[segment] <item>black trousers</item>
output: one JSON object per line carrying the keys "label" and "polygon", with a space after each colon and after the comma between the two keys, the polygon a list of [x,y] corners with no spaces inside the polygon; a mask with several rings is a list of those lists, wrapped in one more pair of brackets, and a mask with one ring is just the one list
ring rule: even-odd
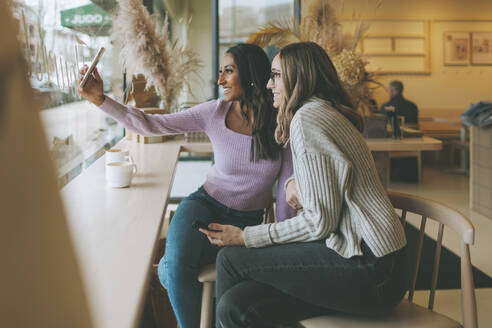
{"label": "black trousers", "polygon": [[327,247],[323,241],[305,243],[293,243],[262,248],[226,247],[220,251],[217,260],[216,298],[217,302],[216,328],[230,328],[243,327],[260,328],[292,323],[311,317],[336,312],[355,314],[381,314],[391,311],[403,298],[408,286],[408,263],[405,248],[380,258],[375,257],[366,245],[362,243],[363,255],[346,259]]}

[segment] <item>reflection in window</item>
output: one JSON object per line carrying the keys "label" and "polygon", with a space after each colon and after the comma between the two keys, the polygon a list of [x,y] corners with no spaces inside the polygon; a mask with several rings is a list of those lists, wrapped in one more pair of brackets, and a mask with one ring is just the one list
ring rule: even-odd
{"label": "reflection in window", "polygon": [[110,12],[115,4],[115,0],[100,0],[92,2],[88,0],[16,0],[20,4],[14,8],[14,15],[19,22],[20,28],[19,38],[25,50],[25,55],[30,68],[30,79],[38,104],[43,109],[40,113],[45,129],[54,162],[58,171],[59,185],[63,186],[104,153],[105,148],[109,148],[123,137],[123,128],[91,104],[81,98],[77,91],[78,67],[90,63],[95,54],[100,47],[105,47],[106,51],[98,65],[98,69],[102,76],[106,93],[113,93],[117,99],[121,94],[121,71],[117,63],[117,56],[113,56],[113,46],[110,39],[111,19]]}

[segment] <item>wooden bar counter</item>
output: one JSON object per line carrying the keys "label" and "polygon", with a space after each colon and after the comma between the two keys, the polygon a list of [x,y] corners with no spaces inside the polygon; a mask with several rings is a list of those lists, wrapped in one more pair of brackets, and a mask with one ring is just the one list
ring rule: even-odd
{"label": "wooden bar counter", "polygon": [[[118,189],[107,186],[105,179],[105,160],[104,155],[66,186],[61,191],[77,258],[84,282],[93,320],[96,327],[135,327],[138,323],[143,304],[153,253],[167,206],[180,151],[202,151],[203,145],[187,144],[183,146],[181,141],[152,144],[142,144],[122,140],[115,148],[128,148],[136,163],[138,172],[133,178],[131,187]],[[204,147],[211,150],[211,145]]]}

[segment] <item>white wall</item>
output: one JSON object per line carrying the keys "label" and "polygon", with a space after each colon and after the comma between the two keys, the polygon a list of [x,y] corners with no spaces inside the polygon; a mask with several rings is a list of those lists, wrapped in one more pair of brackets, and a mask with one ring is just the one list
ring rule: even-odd
{"label": "white wall", "polygon": [[[427,109],[455,109],[461,111],[465,110],[471,103],[481,100],[492,100],[492,66],[443,66],[443,32],[448,31],[492,31],[492,0],[432,0],[414,0],[410,1],[398,0],[384,0],[379,8],[374,8],[377,1],[357,0],[345,0],[342,16],[351,19],[354,12],[366,19],[382,19],[401,20],[405,19],[426,20],[430,22],[430,41],[431,75],[390,75],[382,77],[378,80],[386,85],[393,79],[399,79],[404,83],[406,97],[415,101],[420,108]],[[376,99],[380,105],[388,97],[384,90],[380,89],[376,95]]]}

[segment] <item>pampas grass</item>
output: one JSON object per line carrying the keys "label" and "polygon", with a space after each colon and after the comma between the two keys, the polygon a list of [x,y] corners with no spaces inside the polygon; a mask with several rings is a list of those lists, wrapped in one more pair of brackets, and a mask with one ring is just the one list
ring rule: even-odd
{"label": "pampas grass", "polygon": [[[263,47],[267,45],[271,45],[280,48],[290,43],[310,41],[315,42],[325,49],[330,56],[338,55],[344,49],[353,50],[363,35],[363,29],[353,35],[348,34],[344,34],[337,16],[336,11],[330,4],[330,0],[316,0],[309,2],[306,13],[302,18],[300,23],[292,19],[279,21],[274,23],[272,22],[256,33],[251,34],[247,42],[256,44]],[[355,35],[358,39],[353,39]]]}
{"label": "pampas grass", "polygon": [[160,30],[157,23],[148,12],[140,0],[120,0],[118,14],[114,22],[113,31],[114,38],[120,41],[122,45],[120,56],[123,66],[132,74],[143,74],[147,81],[146,90],[153,86],[165,102],[167,107],[171,109],[184,86],[188,86],[188,77],[202,65],[195,52],[188,48],[178,46],[177,42],[171,42],[168,33],[168,20],[167,15]]}
{"label": "pampas grass", "polygon": [[290,43],[290,39],[296,40],[297,38],[296,34],[286,27],[278,26],[272,23],[271,23],[258,32],[250,35],[247,42],[255,44],[263,48],[270,44],[274,44],[280,48]]}
{"label": "pampas grass", "polygon": [[[337,10],[331,5],[333,1],[327,0],[315,0],[308,2],[305,13],[299,23],[293,19],[270,23],[259,31],[250,35],[247,42],[256,44],[262,47],[269,45],[281,48],[290,43],[311,41],[320,45],[327,53],[333,61],[342,82],[350,95],[354,103],[362,114],[370,115],[367,109],[375,87],[370,87],[369,84],[379,86],[380,84],[375,80],[374,75],[366,71],[367,61],[360,53],[356,53],[356,47],[369,28],[369,24],[362,20],[357,22],[353,33],[345,33],[337,17]],[[378,0],[376,8],[380,6],[382,0]]]}

